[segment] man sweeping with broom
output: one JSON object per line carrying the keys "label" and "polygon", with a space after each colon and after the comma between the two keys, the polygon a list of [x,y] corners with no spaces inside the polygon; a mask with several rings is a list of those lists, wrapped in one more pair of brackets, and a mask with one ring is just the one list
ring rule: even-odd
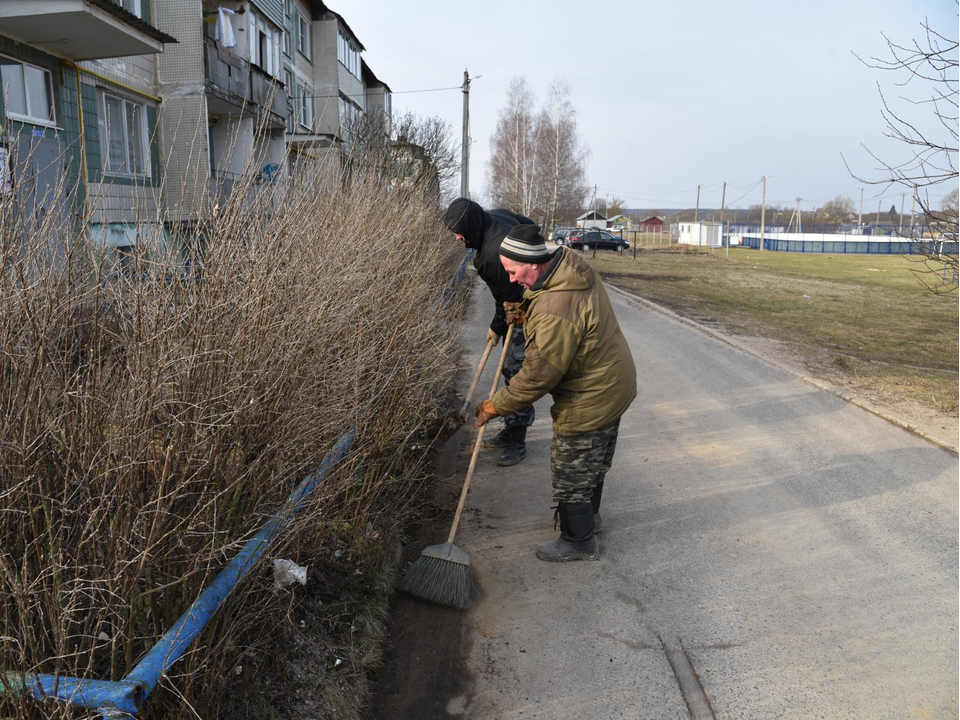
{"label": "man sweeping with broom", "polygon": [[[450,204],[444,216],[444,223],[467,248],[475,250],[474,265],[479,275],[489,288],[495,301],[495,312],[487,334],[488,343],[503,338],[507,330],[504,303],[521,301],[523,289],[511,282],[500,261],[499,247],[510,228],[518,224],[533,224],[529,218],[503,209],[498,209],[487,212],[477,203],[466,198],[459,198]],[[525,441],[527,430],[534,422],[535,414],[532,405],[518,408],[504,418],[504,428],[482,447],[503,450],[496,464],[510,467],[520,462],[526,454]],[[502,373],[506,385],[519,370],[524,359],[524,346],[522,333],[516,332],[510,345]]]}
{"label": "man sweeping with broom", "polygon": [[599,511],[605,477],[612,464],[621,417],[637,394],[637,374],[632,355],[599,277],[584,259],[573,251],[563,247],[551,256],[537,225],[517,225],[509,231],[500,246],[500,259],[511,280],[525,288],[523,303],[508,306],[505,317],[510,324],[522,325],[526,348],[522,369],[502,389],[476,407],[477,426],[530,405],[549,392],[555,401],[551,409],[554,433],[550,452],[554,494],[561,531],[559,539],[539,545],[536,557],[544,561],[598,560],[600,551],[595,537],[600,521]]}

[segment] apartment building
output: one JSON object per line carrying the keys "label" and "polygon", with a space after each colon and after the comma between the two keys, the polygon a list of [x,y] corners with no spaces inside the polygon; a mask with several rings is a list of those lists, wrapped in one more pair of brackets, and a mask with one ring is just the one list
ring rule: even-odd
{"label": "apartment building", "polygon": [[[239,178],[272,183],[288,175],[298,161],[342,167],[350,152],[351,132],[361,114],[376,119],[386,140],[390,134],[391,92],[362,59],[363,46],[343,17],[318,0],[127,0],[0,0],[0,77],[4,85],[0,171],[0,192],[15,192],[17,201],[38,217],[56,211],[87,219],[92,237],[121,252],[147,233],[164,236],[171,225],[187,225],[226,202]],[[51,206],[56,186],[67,187],[70,208]]]}
{"label": "apartment building", "polygon": [[0,192],[11,194],[26,228],[52,214],[62,217],[61,228],[77,227],[79,219],[90,221],[93,234],[114,246],[129,244],[139,219],[157,217],[160,176],[159,147],[155,136],[160,98],[154,92],[155,57],[177,40],[151,23],[150,0],[57,0],[53,2],[0,1],[0,80],[3,86],[0,143]]}

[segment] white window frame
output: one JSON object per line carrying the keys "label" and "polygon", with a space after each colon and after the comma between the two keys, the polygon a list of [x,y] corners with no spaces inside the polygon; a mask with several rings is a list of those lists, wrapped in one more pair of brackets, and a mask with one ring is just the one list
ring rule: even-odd
{"label": "white window frame", "polygon": [[[10,111],[9,106],[7,88],[2,82],[0,77],[0,91],[3,95],[5,113],[8,118],[28,123],[47,127],[56,128],[56,98],[54,90],[52,73],[46,69],[6,55],[0,55],[4,59],[21,66],[21,75],[24,91],[24,103],[26,107],[26,114],[19,113]],[[24,68],[29,67],[42,73],[46,80],[50,103],[50,113],[53,118],[36,115],[32,112],[30,97],[27,86],[27,78]]]}
{"label": "white window frame", "polygon": [[[271,76],[279,79],[281,76],[280,47],[282,31],[278,29],[270,22],[253,11],[250,11],[249,30],[249,38],[250,62]],[[260,40],[261,33],[266,37],[266,57],[261,53]]]}
{"label": "white window frame", "polygon": [[361,72],[360,51],[355,46],[352,40],[345,34],[343,30],[338,29],[338,60],[355,78],[360,79]]}
{"label": "white window frame", "polygon": [[[150,139],[148,134],[147,111],[146,104],[134,101],[122,96],[101,91],[100,96],[99,108],[101,113],[101,138],[103,158],[103,172],[108,175],[113,176],[136,178],[149,178],[151,174]],[[112,169],[108,166],[110,161],[109,144],[109,126],[107,118],[107,97],[121,102],[122,144],[124,151],[124,161],[119,169]],[[143,163],[141,172],[131,172],[131,164],[129,156],[130,140],[130,131],[128,125],[127,105],[140,107],[141,155]]]}
{"label": "white window frame", "polygon": [[287,132],[293,134],[296,130],[297,122],[300,112],[297,99],[298,85],[290,69],[284,69],[284,81],[290,106],[290,114],[287,120],[286,126]]}
{"label": "white window frame", "polygon": [[310,22],[298,9],[297,14],[297,50],[308,59],[312,59],[312,52],[310,32]]}
{"label": "white window frame", "polygon": [[312,94],[307,85],[299,85],[300,105],[299,122],[300,126],[310,131],[313,131],[314,111]]}

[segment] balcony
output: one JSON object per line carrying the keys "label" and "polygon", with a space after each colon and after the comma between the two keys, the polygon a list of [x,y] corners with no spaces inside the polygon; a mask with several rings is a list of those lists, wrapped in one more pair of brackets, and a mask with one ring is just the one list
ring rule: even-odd
{"label": "balcony", "polygon": [[267,127],[280,128],[285,126],[288,113],[287,93],[283,84],[259,68],[226,48],[221,47],[212,38],[204,37],[204,65],[208,94],[208,107],[211,114],[237,118],[245,112],[270,113],[266,119]]}
{"label": "balcony", "polygon": [[164,44],[177,43],[176,39],[158,30],[111,0],[44,0],[40,2],[25,2],[21,0],[0,0],[0,33],[55,55],[75,61],[81,61],[126,56],[162,53]]}

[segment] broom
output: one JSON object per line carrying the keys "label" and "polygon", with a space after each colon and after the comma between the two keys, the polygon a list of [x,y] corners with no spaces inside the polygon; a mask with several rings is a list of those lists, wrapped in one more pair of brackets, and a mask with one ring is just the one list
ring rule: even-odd
{"label": "broom", "polygon": [[[485,424],[478,431],[466,477],[454,518],[446,543],[427,547],[409,569],[400,584],[400,590],[422,599],[460,609],[469,608],[471,583],[468,555],[453,544],[481,446],[485,429]],[[514,327],[511,323],[506,334],[503,349],[490,393],[495,394],[508,351]],[[479,378],[479,373],[474,381],[474,386]],[[488,345],[488,354],[492,345]]]}

